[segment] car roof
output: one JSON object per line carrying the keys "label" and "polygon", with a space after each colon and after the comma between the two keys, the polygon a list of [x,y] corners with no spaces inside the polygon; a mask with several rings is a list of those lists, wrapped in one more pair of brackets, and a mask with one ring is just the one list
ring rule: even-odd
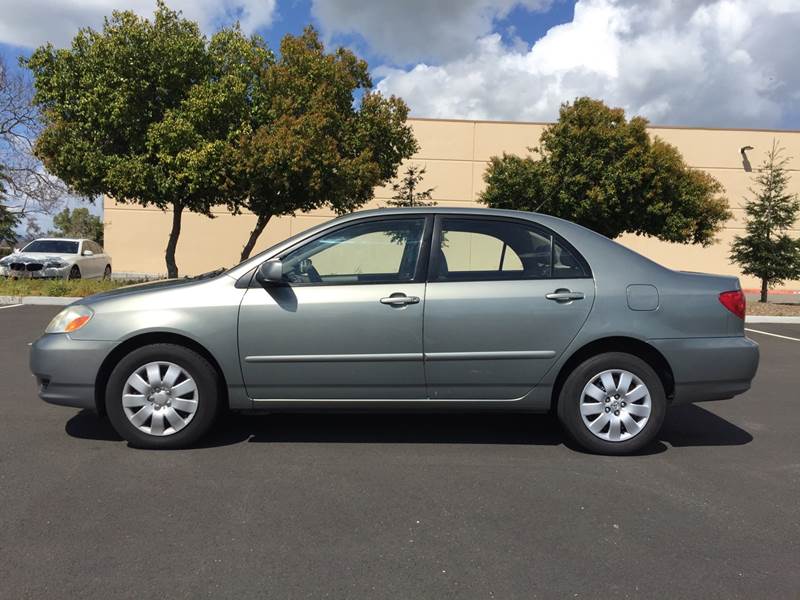
{"label": "car roof", "polygon": [[65,241],[72,242],[91,241],[86,238],[64,238],[46,237],[41,238],[37,238],[31,241]]}

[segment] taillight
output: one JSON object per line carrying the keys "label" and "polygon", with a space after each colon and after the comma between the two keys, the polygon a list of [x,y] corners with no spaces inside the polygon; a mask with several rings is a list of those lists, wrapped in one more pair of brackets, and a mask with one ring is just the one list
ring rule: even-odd
{"label": "taillight", "polygon": [[719,300],[727,309],[740,318],[744,320],[746,312],[746,301],[744,293],[740,290],[735,290],[733,291],[727,291],[719,294]]}

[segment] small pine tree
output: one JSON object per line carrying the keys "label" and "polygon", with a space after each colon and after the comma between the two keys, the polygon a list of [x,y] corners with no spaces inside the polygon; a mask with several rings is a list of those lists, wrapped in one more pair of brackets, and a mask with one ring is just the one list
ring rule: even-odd
{"label": "small pine tree", "polygon": [[2,165],[0,165],[0,245],[4,242],[10,245],[16,244],[17,239],[16,228],[19,222],[19,216],[8,209],[3,203],[5,199],[5,188],[4,181],[5,177],[2,170]]}
{"label": "small pine tree", "polygon": [[426,172],[426,168],[410,165],[406,170],[404,175],[400,181],[393,184],[392,188],[395,194],[387,203],[391,206],[396,207],[435,206],[436,202],[431,202],[432,194],[435,188],[431,188],[421,191],[417,191],[418,186],[420,185]]}
{"label": "small pine tree", "polygon": [[787,193],[789,178],[786,166],[790,159],[782,157],[783,148],[779,147],[777,141],[773,140],[773,144],[754,181],[758,189],[749,188],[754,197],[744,206],[747,214],[746,236],[736,236],[732,245],[731,260],[741,265],[743,273],[757,277],[761,280],[760,302],[768,302],[768,287],[782,284],[784,280],[800,278],[800,240],[793,239],[787,233],[798,218],[800,203],[796,195]]}

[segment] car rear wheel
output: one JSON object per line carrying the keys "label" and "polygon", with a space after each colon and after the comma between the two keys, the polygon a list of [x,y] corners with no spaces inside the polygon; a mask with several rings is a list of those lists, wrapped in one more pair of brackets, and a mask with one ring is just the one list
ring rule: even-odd
{"label": "car rear wheel", "polygon": [[615,352],[602,354],[589,358],[572,371],[564,383],[558,400],[558,415],[562,424],[574,440],[589,452],[617,455],[633,453],[645,447],[654,440],[662,426],[666,410],[666,396],[661,380],[649,364],[633,355]]}
{"label": "car rear wheel", "polygon": [[69,273],[68,278],[72,280],[73,279],[80,279],[81,277],[81,273],[79,268],[77,265],[73,265]]}
{"label": "car rear wheel", "polygon": [[136,349],[123,358],[112,371],[107,385],[105,403],[108,416],[116,431],[136,448],[166,449],[186,447],[194,443],[210,430],[218,413],[219,403],[217,371],[201,355],[185,347],[173,344],[155,344]]}
{"label": "car rear wheel", "polygon": [[103,279],[110,279],[112,272],[111,266],[110,265],[106,265],[103,275]]}

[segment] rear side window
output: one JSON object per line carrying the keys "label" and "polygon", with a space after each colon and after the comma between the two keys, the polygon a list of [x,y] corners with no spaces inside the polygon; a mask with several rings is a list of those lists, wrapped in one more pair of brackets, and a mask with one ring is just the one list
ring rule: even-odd
{"label": "rear side window", "polygon": [[584,261],[570,248],[546,229],[514,221],[487,219],[443,218],[439,242],[433,253],[432,281],[456,281],[577,278],[589,276]]}

